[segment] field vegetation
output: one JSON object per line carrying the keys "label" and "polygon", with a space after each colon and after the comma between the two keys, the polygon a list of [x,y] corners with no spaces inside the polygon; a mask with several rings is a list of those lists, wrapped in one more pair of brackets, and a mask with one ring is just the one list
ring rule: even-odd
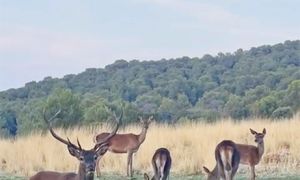
{"label": "field vegetation", "polygon": [[[257,167],[257,172],[258,176],[270,176],[291,175],[299,173],[300,161],[300,135],[299,131],[300,121],[300,114],[289,120],[273,121],[265,119],[257,119],[235,122],[229,119],[225,119],[216,123],[210,123],[190,122],[173,125],[151,124],[145,141],[134,158],[133,166],[136,174],[141,174],[148,171],[151,175],[152,168],[150,162],[152,156],[156,148],[163,147],[170,149],[173,160],[172,170],[171,171],[172,175],[202,175],[202,166],[205,165],[212,169],[215,163],[214,156],[214,149],[217,143],[224,139],[231,139],[238,143],[255,144],[252,136],[249,131],[249,127],[261,132],[264,127],[268,130],[265,139],[265,153],[261,162]],[[0,155],[1,171],[17,175],[25,176],[29,176],[41,170],[68,171],[76,172],[78,165],[77,160],[69,155],[66,146],[56,140],[47,132],[35,132],[27,136],[21,137],[14,141],[4,139],[0,140]],[[68,137],[75,142],[77,136],[82,144],[86,149],[93,147],[93,136],[97,133],[110,130],[110,126],[103,126],[101,127],[82,128],[77,127],[66,130],[60,129],[55,130],[63,137]],[[126,175],[126,155],[122,154],[117,155],[108,152],[101,162],[101,168],[104,174],[115,174]],[[119,133],[128,132],[139,133],[141,127],[136,124],[121,129]],[[248,166],[241,166],[238,175],[243,176],[248,174]]]}

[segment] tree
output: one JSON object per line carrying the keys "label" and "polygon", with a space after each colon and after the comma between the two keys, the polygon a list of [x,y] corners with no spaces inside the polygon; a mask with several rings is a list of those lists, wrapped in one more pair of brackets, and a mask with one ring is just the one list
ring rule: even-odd
{"label": "tree", "polygon": [[86,109],[85,108],[84,115],[84,123],[87,124],[97,124],[103,122],[104,122],[108,119],[110,114],[109,109],[108,109],[106,104],[102,101],[98,101],[97,103],[90,107]]}
{"label": "tree", "polygon": [[[62,78],[45,77],[42,81],[26,83],[25,87],[0,92],[0,112],[10,110],[15,113],[18,124],[18,133],[22,134],[31,130],[44,128],[45,124],[42,120],[43,107],[47,107],[47,116],[51,115],[61,107],[63,111],[58,117],[56,125],[61,126],[67,126],[77,124],[90,125],[106,119],[108,115],[104,110],[107,105],[109,114],[111,109],[120,111],[120,102],[124,106],[124,123],[130,123],[135,122],[138,115],[148,116],[153,115],[158,119],[196,118],[214,120],[228,116],[238,119],[253,116],[262,116],[266,117],[279,116],[290,112],[289,108],[295,113],[300,110],[299,92],[300,62],[300,41],[287,41],[276,45],[256,47],[249,50],[238,50],[234,53],[220,53],[216,56],[206,55],[201,58],[194,58],[184,57],[173,59],[163,59],[156,61],[147,61],[133,60],[129,62],[125,60],[119,60],[114,63],[103,68],[88,68],[83,73],[67,75]],[[0,124],[4,124],[5,120],[0,118]]]}
{"label": "tree", "polygon": [[61,112],[58,116],[59,120],[56,124],[56,125],[65,127],[72,126],[73,126],[79,123],[83,118],[83,114],[82,109],[80,106],[80,100],[79,96],[72,93],[71,90],[67,89],[56,89],[49,97],[47,100],[46,107],[48,117],[49,117],[54,114],[61,108]]}
{"label": "tree", "polygon": [[280,107],[278,108],[272,113],[271,118],[275,119],[290,118],[293,116],[293,112],[291,107]]}
{"label": "tree", "polygon": [[175,117],[176,111],[178,110],[176,104],[177,103],[173,100],[168,98],[163,98],[160,106],[158,109],[158,112],[157,112],[160,119],[164,122],[168,122],[172,121]]}
{"label": "tree", "polygon": [[136,101],[135,104],[135,105],[140,113],[147,114],[156,114],[157,111],[161,103],[162,97],[160,95],[156,94],[143,94],[145,95],[138,96]]}
{"label": "tree", "polygon": [[259,115],[263,116],[264,117],[270,117],[274,111],[278,108],[278,103],[276,97],[274,95],[271,95],[267,96],[261,99],[257,102],[257,104]]}
{"label": "tree", "polygon": [[8,135],[13,138],[15,138],[17,134],[18,126],[16,114],[12,111],[7,111],[3,113],[2,112],[1,116],[4,120],[5,122],[1,127],[1,129],[3,129],[7,130]]}
{"label": "tree", "polygon": [[249,113],[249,111],[244,101],[241,97],[234,95],[230,95],[229,99],[226,103],[224,109],[225,113],[230,117],[234,118],[235,119],[240,119],[248,117]]}
{"label": "tree", "polygon": [[288,102],[288,104],[290,104],[293,110],[296,111],[300,109],[300,80],[296,80],[294,81],[293,81],[289,84],[287,93],[287,97],[286,98]]}

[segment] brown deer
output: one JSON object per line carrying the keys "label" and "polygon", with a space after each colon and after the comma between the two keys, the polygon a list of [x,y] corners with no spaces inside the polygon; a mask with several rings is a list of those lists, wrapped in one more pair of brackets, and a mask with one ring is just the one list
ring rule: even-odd
{"label": "brown deer", "polygon": [[[133,154],[137,152],[140,146],[144,141],[146,137],[147,131],[150,123],[152,122],[153,116],[152,116],[147,119],[149,120],[145,120],[140,117],[139,118],[141,122],[143,127],[141,133],[137,135],[132,133],[128,134],[117,134],[113,137],[107,141],[107,142],[109,146],[108,151],[112,152],[113,153],[126,153],[128,154],[127,163],[127,176],[128,176],[132,177],[133,173],[132,172],[132,158]],[[99,143],[103,139],[108,136],[108,133],[103,133],[96,135],[94,139],[95,143]],[[100,170],[99,164],[100,158],[98,158],[96,169],[97,174],[98,178],[101,175]]]}
{"label": "brown deer", "polygon": [[266,134],[266,129],[264,128],[262,132],[263,133],[258,133],[255,131],[251,129],[250,128],[250,132],[255,136],[255,141],[257,144],[257,146],[241,144],[237,144],[237,148],[240,153],[241,159],[241,164],[249,165],[251,169],[251,180],[255,180],[255,165],[257,165],[260,161],[264,152],[264,137]]}
{"label": "brown deer", "polygon": [[203,167],[204,171],[208,174],[207,180],[232,180],[238,169],[240,161],[240,154],[238,150],[237,149],[236,144],[232,141],[228,140],[224,140],[218,144],[215,150],[215,154],[216,164],[215,168],[211,171],[207,168],[205,166]]}
{"label": "brown deer", "polygon": [[107,152],[108,148],[108,142],[116,133],[119,127],[119,122],[122,117],[122,113],[119,119],[115,118],[117,124],[113,131],[101,141],[100,141],[90,150],[83,150],[77,138],[77,145],[71,143],[69,139],[66,140],[58,136],[54,131],[50,123],[60,112],[59,110],[51,119],[47,120],[45,116],[45,110],[44,112],[44,120],[47,122],[50,132],[54,138],[66,145],[68,149],[70,154],[78,159],[80,163],[78,173],[63,173],[48,171],[43,171],[39,172],[30,178],[30,180],[94,180],[94,175],[97,158],[103,156]]}
{"label": "brown deer", "polygon": [[[171,156],[169,150],[165,148],[160,148],[156,150],[152,158],[152,164],[154,172],[154,175],[151,180],[166,180],[169,176],[171,166],[172,162]],[[144,177],[146,179],[150,179],[148,175],[145,172]]]}

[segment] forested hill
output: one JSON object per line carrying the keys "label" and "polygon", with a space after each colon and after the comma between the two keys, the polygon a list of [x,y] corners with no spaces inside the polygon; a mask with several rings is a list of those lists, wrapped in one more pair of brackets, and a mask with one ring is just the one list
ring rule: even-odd
{"label": "forested hill", "polygon": [[134,60],[130,61],[120,60],[103,68],[90,68],[77,75],[67,75],[60,79],[48,77],[39,82],[29,82],[24,87],[17,89],[11,89],[0,93],[0,126],[10,119],[17,118],[19,130],[23,132],[43,126],[42,115],[42,110],[44,106],[51,108],[61,106],[63,110],[58,124],[65,126],[81,123],[85,124],[96,123],[107,120],[111,109],[115,109],[122,103],[124,107],[124,123],[136,122],[138,115],[154,115],[158,121],[173,122],[189,119],[194,119],[212,121],[224,117],[231,117],[235,119],[242,119],[254,116],[274,118],[289,117],[300,109],[300,41],[288,41],[272,46],[267,45],[244,51],[240,49],[233,53],[220,53],[216,56],[206,55],[201,58],[193,58],[185,57],[174,59],[154,61],[144,61]]}

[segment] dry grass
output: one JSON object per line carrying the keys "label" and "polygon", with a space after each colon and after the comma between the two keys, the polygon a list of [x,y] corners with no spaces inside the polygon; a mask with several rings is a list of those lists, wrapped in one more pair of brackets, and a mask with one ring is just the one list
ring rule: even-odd
{"label": "dry grass", "polygon": [[[172,172],[180,174],[193,174],[201,172],[203,164],[211,168],[215,165],[214,156],[214,149],[217,143],[224,139],[230,139],[239,143],[254,144],[253,138],[249,131],[250,127],[260,132],[264,127],[268,130],[265,139],[265,152],[263,160],[257,167],[258,173],[287,172],[295,173],[300,166],[300,134],[299,130],[300,124],[300,117],[298,114],[294,119],[275,122],[259,119],[237,123],[227,120],[214,124],[188,123],[175,126],[167,126],[152,124],[149,129],[146,140],[134,158],[134,170],[142,172],[151,170],[150,160],[155,150],[160,147],[166,147],[170,149],[173,160]],[[33,174],[38,171],[43,170],[68,171],[76,171],[78,164],[77,160],[69,155],[66,146],[56,140],[48,134],[42,135],[37,133],[29,136],[20,138],[16,142],[11,142],[7,140],[0,140],[0,168],[6,172],[28,176]],[[78,128],[66,131],[56,130],[62,137],[70,137],[74,142],[78,136],[82,145],[87,149],[93,146],[92,138],[96,132],[100,132],[107,131],[109,128],[102,127],[95,130],[84,128]],[[107,153],[101,162],[102,172],[116,172],[122,174],[126,174],[126,154],[117,154]],[[133,126],[120,130],[120,133],[127,132],[139,133],[141,128],[137,126]]]}

